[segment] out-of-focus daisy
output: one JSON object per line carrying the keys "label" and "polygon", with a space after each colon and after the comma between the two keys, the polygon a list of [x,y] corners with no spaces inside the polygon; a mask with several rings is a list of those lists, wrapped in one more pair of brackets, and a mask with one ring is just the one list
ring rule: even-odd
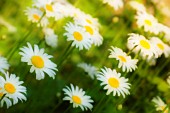
{"label": "out-of-focus daisy", "polygon": [[136,17],[137,21],[138,28],[139,27],[141,27],[139,28],[144,27],[144,31],[146,32],[150,32],[156,34],[157,34],[162,31],[161,30],[159,27],[159,25],[156,18],[152,15],[145,12],[138,12]]}
{"label": "out-of-focus daisy", "polygon": [[55,34],[53,29],[49,28],[44,28],[43,31],[45,35],[45,40],[47,44],[48,45],[52,47],[56,47],[57,45],[58,40],[58,36]]}
{"label": "out-of-focus daisy", "polygon": [[74,87],[71,83],[70,87],[71,85],[71,88],[67,86],[65,87],[67,88],[63,88],[64,94],[66,95],[63,99],[63,100],[67,100],[71,102],[69,103],[73,103],[73,108],[79,107],[83,110],[82,111],[90,109],[90,111],[93,107],[93,105],[91,103],[95,102],[90,98],[92,97],[85,95],[85,91],[82,90],[84,89],[77,87],[79,86]]}
{"label": "out-of-focus daisy", "polygon": [[22,55],[21,61],[23,62],[27,62],[29,66],[30,64],[31,66],[30,73],[31,71],[31,73],[35,71],[36,75],[36,79],[39,80],[44,79],[45,75],[46,72],[50,77],[52,77],[54,80],[56,72],[54,71],[57,71],[57,65],[55,64],[50,60],[48,59],[52,58],[52,56],[45,53],[44,54],[44,49],[39,49],[38,45],[34,45],[34,47],[33,49],[30,43],[27,43],[28,47],[25,46],[19,50],[23,51],[18,54]]}
{"label": "out-of-focus daisy", "polygon": [[[0,93],[5,94],[5,97],[11,98],[13,100],[13,104],[19,103],[18,102],[18,100],[22,100],[20,101],[25,100],[25,101],[27,100],[24,94],[26,94],[26,87],[22,86],[23,82],[24,81],[19,81],[19,77],[15,77],[17,76],[14,74],[5,73],[5,77],[4,79],[1,75],[0,78],[0,88],[2,88],[0,91]],[[3,100],[7,102],[8,102],[8,106],[9,106],[12,104],[8,101],[10,100],[5,99],[7,100]]]}
{"label": "out-of-focus daisy", "polygon": [[129,5],[134,9],[137,11],[141,12],[145,12],[146,10],[145,6],[143,4],[133,0],[131,1],[129,1]]}
{"label": "out-of-focus daisy", "polygon": [[136,65],[138,61],[137,59],[131,59],[131,56],[129,56],[119,48],[115,47],[112,46],[112,49],[109,49],[111,52],[109,56],[109,58],[114,58],[119,61],[118,68],[121,68],[121,66],[124,73],[127,69],[127,72],[132,72],[132,70],[134,70],[138,67]]}
{"label": "out-of-focus daisy", "polygon": [[[28,16],[28,20],[34,22],[35,23],[39,22],[40,21],[38,24],[38,27],[40,23],[40,25],[40,26],[44,26],[42,27],[47,26],[48,22],[49,23],[47,18],[44,16],[45,17],[41,17],[43,16],[43,12],[39,9],[35,8],[27,8],[27,10],[25,10],[25,14]],[[39,20],[41,19],[41,21]]]}
{"label": "out-of-focus daisy", "polygon": [[91,65],[92,64],[83,63],[79,63],[77,66],[83,69],[84,69],[85,72],[88,73],[89,76],[93,79],[94,79],[97,73],[97,68]]}
{"label": "out-of-focus daisy", "polygon": [[101,36],[97,27],[93,25],[88,23],[88,22],[84,20],[84,23],[83,20],[79,20],[75,22],[78,24],[79,24],[79,25],[84,27],[86,31],[89,35],[89,37],[92,41],[95,46],[100,46],[101,45],[103,41],[103,37]]}
{"label": "out-of-focus daisy", "polygon": [[39,8],[40,9],[44,9],[46,12],[46,16],[49,17],[54,17],[55,13],[54,9],[55,11],[55,9],[53,4],[54,0],[34,0],[34,2],[33,6],[35,6]]}
{"label": "out-of-focus daisy", "polygon": [[[164,103],[162,99],[158,96],[156,98],[155,96],[152,100],[152,101],[155,105],[156,109],[156,111],[165,111],[162,113],[169,113],[169,107],[168,109],[167,104]],[[167,108],[166,109],[166,107],[167,107]]]}
{"label": "out-of-focus daisy", "polygon": [[7,71],[9,69],[9,65],[6,58],[5,58],[1,56],[0,57],[0,72],[4,73],[6,69]]}
{"label": "out-of-focus daisy", "polygon": [[133,52],[137,53],[140,52],[140,54],[143,58],[147,59],[151,59],[152,57],[154,58],[158,58],[158,55],[154,47],[155,47],[152,43],[148,42],[150,41],[148,40],[142,35],[131,33],[130,32],[127,45],[130,50],[134,49],[133,50]]}
{"label": "out-of-focus daisy", "polygon": [[84,24],[89,25],[95,27],[95,29],[97,29],[101,26],[100,25],[97,18],[95,18],[88,14],[86,14],[83,12],[79,10],[78,9],[77,14],[74,14],[77,16],[74,16],[74,20],[79,23],[83,25],[86,25]]}
{"label": "out-of-focus daisy", "polygon": [[64,36],[67,36],[67,41],[73,41],[72,44],[72,46],[77,46],[75,47],[80,49],[78,50],[81,50],[85,48],[85,49],[89,49],[90,48],[92,44],[92,40],[89,38],[89,34],[86,32],[85,28],[76,24],[70,23],[66,23],[68,24],[64,27],[66,31],[66,33],[64,33]]}
{"label": "out-of-focus daisy", "polygon": [[106,96],[107,95],[108,95],[112,92],[113,92],[113,96],[119,95],[118,96],[122,95],[125,99],[125,95],[131,94],[130,93],[129,91],[130,87],[130,83],[128,83],[128,79],[127,79],[123,77],[121,77],[121,73],[117,73],[115,69],[111,70],[113,69],[107,68],[106,67],[100,70],[102,71],[98,73],[97,78],[98,80],[102,81],[101,85],[105,85],[104,89],[107,90]]}
{"label": "out-of-focus daisy", "polygon": [[[1,102],[0,102],[0,107],[3,107],[5,102],[8,109],[10,106],[12,106],[12,103],[11,100],[4,96],[4,93],[1,92],[1,90],[2,88],[0,88],[0,91],[1,93],[0,93],[0,99],[3,97],[3,99],[1,100]],[[4,97],[3,96],[4,96]]]}
{"label": "out-of-focus daisy", "polygon": [[157,52],[160,57],[163,53],[164,54],[166,58],[167,57],[170,55],[170,47],[157,37],[153,37],[150,39],[151,43],[153,43],[155,45],[155,49]]}
{"label": "out-of-focus daisy", "polygon": [[123,7],[124,3],[123,4],[123,0],[103,0],[103,3],[107,3],[108,4],[116,10],[118,10],[118,9]]}

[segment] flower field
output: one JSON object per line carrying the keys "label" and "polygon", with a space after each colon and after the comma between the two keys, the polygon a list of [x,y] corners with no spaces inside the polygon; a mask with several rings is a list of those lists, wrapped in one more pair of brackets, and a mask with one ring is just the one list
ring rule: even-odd
{"label": "flower field", "polygon": [[0,3],[0,113],[91,113],[170,113],[170,31],[170,2],[167,0],[80,0],[24,0],[20,1],[12,0],[1,0]]}

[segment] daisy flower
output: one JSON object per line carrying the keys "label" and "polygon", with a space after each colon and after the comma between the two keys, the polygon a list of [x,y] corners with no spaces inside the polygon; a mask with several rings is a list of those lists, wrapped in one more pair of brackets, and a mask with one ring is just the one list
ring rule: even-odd
{"label": "daisy flower", "polygon": [[75,15],[77,16],[74,16],[74,21],[75,21],[81,24],[85,25],[85,24],[95,27],[95,29],[98,29],[100,27],[100,23],[99,23],[97,18],[95,18],[88,14],[86,14],[78,9],[77,10],[75,13],[77,13]]}
{"label": "daisy flower", "polygon": [[55,15],[55,9],[56,9],[54,5],[54,0],[34,0],[34,2],[33,6],[35,6],[40,9],[44,9],[46,12],[46,16],[49,17],[54,17]]}
{"label": "daisy flower", "polygon": [[58,40],[58,36],[55,34],[53,29],[49,28],[44,28],[43,31],[45,35],[45,40],[47,45],[53,47],[54,49],[57,45]]}
{"label": "daisy flower", "polygon": [[[20,101],[25,100],[25,101],[27,100],[24,94],[26,94],[26,87],[22,86],[23,82],[24,81],[19,81],[19,77],[15,77],[17,76],[14,74],[10,74],[7,72],[8,73],[3,73],[5,74],[5,78],[4,79],[1,75],[0,78],[0,89],[1,87],[0,93],[3,94],[1,95],[6,94],[5,97],[11,98],[13,100],[13,104],[19,103],[18,102],[18,100],[22,100]],[[9,99],[4,98],[4,100],[8,105],[6,106],[11,106],[11,101],[10,103]]]}
{"label": "daisy flower", "polygon": [[31,66],[30,72],[33,73],[35,70],[36,75],[36,79],[39,80],[44,79],[45,73],[46,73],[51,77],[54,79],[55,77],[56,72],[54,71],[57,71],[57,65],[55,64],[51,61],[48,59],[52,58],[52,56],[45,53],[44,54],[44,49],[39,49],[38,45],[34,45],[34,47],[33,49],[30,43],[27,43],[28,47],[24,46],[24,47],[20,49],[22,51],[18,53],[22,56],[21,61],[23,62],[27,62],[29,66],[30,64]]}
{"label": "daisy flower", "polygon": [[134,49],[133,50],[133,52],[137,53],[140,52],[140,55],[143,57],[141,58],[150,59],[153,57],[154,58],[158,58],[158,55],[155,49],[155,46],[148,40],[143,36],[138,34],[132,33],[130,33],[129,36],[127,45],[130,50]]}
{"label": "daisy flower", "polygon": [[169,58],[170,52],[170,47],[157,37],[153,37],[150,39],[151,43],[153,43],[155,45],[155,49],[157,52],[160,57],[163,53],[167,59],[168,56]]}
{"label": "daisy flower", "polygon": [[169,42],[170,45],[170,28],[166,26],[162,25],[162,30],[165,34],[164,38],[165,38],[166,41]]}
{"label": "daisy flower", "polygon": [[85,91],[83,91],[83,89],[78,87],[78,86],[75,87],[71,84],[70,83],[71,88],[67,86],[65,87],[67,88],[63,88],[64,94],[66,95],[63,99],[63,100],[67,100],[71,102],[69,103],[73,103],[73,108],[79,107],[83,110],[82,111],[90,109],[90,111],[93,107],[93,105],[91,103],[95,102],[90,98],[92,97],[85,95]]}
{"label": "daisy flower", "polygon": [[93,79],[94,79],[97,73],[97,68],[91,65],[92,64],[83,63],[79,63],[77,66],[81,68],[87,73],[88,73],[89,76]]}
{"label": "daisy flower", "polygon": [[97,27],[93,25],[88,23],[87,21],[83,20],[77,20],[76,23],[81,26],[85,28],[86,31],[89,35],[89,37],[92,41],[95,46],[100,46],[103,42],[103,37],[101,36]]}
{"label": "daisy flower", "polygon": [[0,65],[1,63],[0,68],[0,72],[4,73],[6,69],[7,71],[9,69],[9,65],[6,58],[5,58],[1,56],[0,57]]}
{"label": "daisy flower", "polygon": [[[155,104],[155,107],[156,107],[156,111],[165,111],[163,113],[169,113],[169,108],[166,108],[167,107],[167,104],[164,103],[163,100],[158,96],[153,98],[152,101]],[[165,109],[166,108],[166,109]]]}
{"label": "daisy flower", "polygon": [[102,71],[98,73],[97,78],[100,81],[102,81],[101,85],[105,85],[104,89],[107,90],[106,96],[107,95],[108,95],[112,92],[113,92],[113,96],[119,95],[118,96],[122,95],[125,99],[125,95],[129,95],[131,93],[129,92],[130,86],[132,84],[128,83],[128,79],[127,79],[123,77],[121,77],[121,73],[117,73],[115,69],[111,70],[113,69],[107,68],[106,67],[100,70]]}
{"label": "daisy flower", "polygon": [[109,58],[114,58],[119,61],[118,68],[121,68],[121,66],[124,73],[127,69],[127,72],[132,72],[132,70],[134,70],[138,67],[136,65],[138,61],[137,59],[131,59],[131,56],[129,56],[119,48],[115,47],[112,46],[111,48],[113,49],[109,49],[111,52],[109,56]]}
{"label": "daisy flower", "polygon": [[129,5],[134,9],[137,11],[141,12],[145,12],[146,10],[145,6],[143,4],[133,0],[131,1],[129,1]]}
{"label": "daisy flower", "polygon": [[[49,23],[47,18],[44,16],[45,17],[41,17],[43,16],[43,12],[40,10],[36,8],[27,8],[27,10],[25,10],[25,13],[28,17],[28,21],[32,21],[34,23],[38,23],[38,25],[39,26],[43,26],[43,27],[48,25],[48,23]],[[39,20],[41,19],[41,21]],[[40,21],[40,23],[37,22],[39,22]]]}
{"label": "daisy flower", "polygon": [[85,49],[89,49],[90,48],[92,44],[92,41],[89,37],[89,35],[86,31],[84,27],[83,29],[83,27],[76,24],[74,24],[70,22],[68,23],[67,23],[65,27],[64,27],[66,31],[66,33],[64,33],[64,36],[67,36],[67,41],[73,41],[72,44],[72,46],[77,46],[75,47],[80,49],[78,50],[81,50],[85,48]]}
{"label": "daisy flower", "polygon": [[103,0],[103,3],[107,3],[108,4],[116,10],[118,10],[118,9],[123,7],[124,3],[123,4],[123,0]]}
{"label": "daisy flower", "polygon": [[158,34],[161,30],[159,27],[159,25],[156,18],[152,15],[147,13],[148,12],[138,12],[136,17],[137,21],[138,28],[139,27],[141,27],[139,28],[144,27],[144,31],[146,32],[150,32],[156,34]]}

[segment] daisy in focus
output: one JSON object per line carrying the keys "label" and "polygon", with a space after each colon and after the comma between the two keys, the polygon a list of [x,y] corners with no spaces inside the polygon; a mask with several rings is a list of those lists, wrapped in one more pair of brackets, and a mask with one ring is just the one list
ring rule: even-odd
{"label": "daisy in focus", "polygon": [[26,94],[26,87],[22,86],[23,82],[24,81],[19,81],[19,77],[18,77],[14,74],[10,74],[7,72],[6,74],[5,72],[5,77],[4,79],[1,75],[0,78],[0,86],[1,90],[0,91],[1,95],[4,95],[5,94],[5,98],[3,98],[4,100],[2,101],[6,102],[7,106],[7,107],[11,106],[11,102],[10,100],[6,98],[7,97],[13,100],[13,104],[19,103],[18,102],[18,100],[22,100],[20,101],[25,100],[25,101],[27,100],[24,94]]}
{"label": "daisy in focus", "polygon": [[71,84],[70,83],[71,88],[67,86],[65,87],[67,88],[63,88],[64,93],[66,96],[62,99],[65,100],[70,101],[70,103],[73,103],[73,108],[79,107],[83,110],[82,111],[90,109],[90,111],[93,107],[93,105],[91,103],[95,102],[90,98],[92,97],[85,95],[85,91],[83,91],[83,89],[78,87],[78,86],[75,87]]}
{"label": "daisy in focus", "polygon": [[156,111],[164,111],[161,113],[169,113],[169,107],[168,109],[167,104],[164,103],[162,99],[158,96],[156,98],[155,96],[152,100],[152,101],[155,105],[156,109]]}
{"label": "daisy in focus", "polygon": [[58,40],[58,36],[55,34],[53,29],[49,28],[44,28],[43,31],[45,35],[45,41],[47,45],[53,47],[54,49],[57,45]]}
{"label": "daisy in focus", "polygon": [[94,79],[97,73],[97,68],[91,65],[92,64],[83,63],[79,63],[77,66],[81,68],[87,73],[88,73],[88,75],[92,78],[90,79]]}
{"label": "daisy in focus", "polygon": [[[27,8],[27,10],[25,10],[25,13],[28,17],[28,21],[30,21],[34,23],[38,23],[38,25],[39,26],[43,26],[43,27],[47,26],[49,22],[48,23],[48,19],[44,16],[43,17],[43,12],[40,10],[36,8]],[[39,23],[37,22],[41,22]]]}
{"label": "daisy in focus", "polygon": [[109,58],[114,58],[119,61],[118,68],[121,68],[122,66],[122,71],[125,72],[125,71],[129,72],[133,72],[131,71],[134,70],[137,68],[137,64],[138,60],[136,59],[131,59],[131,56],[129,56],[119,48],[115,47],[112,46],[111,48],[113,49],[109,49],[111,53],[110,52]]}
{"label": "daisy in focus", "polygon": [[105,85],[104,89],[107,90],[106,96],[107,95],[108,95],[112,92],[113,92],[113,96],[119,95],[118,96],[122,95],[124,99],[125,97],[125,95],[129,95],[131,93],[129,92],[130,86],[132,84],[128,83],[128,79],[127,79],[123,77],[121,77],[121,73],[117,73],[115,69],[111,70],[113,69],[108,68],[104,67],[106,68],[102,68],[101,70],[102,71],[98,73],[97,78],[100,81],[102,81],[101,85]]}
{"label": "daisy in focus", "polygon": [[4,71],[9,69],[9,65],[7,59],[1,56],[0,57],[0,72],[2,73],[6,72]]}
{"label": "daisy in focus", "polygon": [[144,31],[146,32],[150,32],[155,34],[159,34],[157,33],[161,32],[161,30],[158,23],[157,19],[152,15],[147,13],[148,12],[138,12],[136,17],[137,21],[137,24],[139,28],[140,28],[144,27]]}
{"label": "daisy in focus", "polygon": [[170,56],[170,47],[157,37],[153,37],[150,39],[151,43],[153,43],[155,45],[155,49],[157,52],[160,57],[163,53],[164,54],[166,58]]}
{"label": "daisy in focus", "polygon": [[44,54],[44,49],[39,49],[38,45],[34,45],[34,47],[33,49],[30,43],[27,43],[28,47],[24,46],[24,47],[20,49],[22,51],[18,53],[22,56],[21,61],[23,62],[27,62],[28,65],[32,65],[31,66],[30,72],[33,73],[35,70],[36,75],[36,79],[39,80],[44,79],[45,75],[45,73],[47,74],[54,79],[55,77],[56,72],[54,71],[57,71],[57,65],[55,64],[50,60],[48,59],[52,58],[52,56],[45,53]]}
{"label": "daisy in focus", "polygon": [[67,41],[73,41],[72,44],[72,46],[77,46],[75,47],[80,49],[78,50],[83,50],[84,48],[88,50],[88,48],[89,50],[92,44],[92,41],[89,36],[89,35],[83,27],[78,25],[74,23],[74,24],[70,22],[65,25],[67,26],[64,26],[64,27],[66,31],[66,33],[64,33],[64,36],[67,36]]}
{"label": "daisy in focus", "polygon": [[143,56],[141,57],[145,59],[158,58],[158,54],[155,49],[155,46],[151,43],[150,42],[150,41],[146,39],[143,35],[136,34],[134,33],[130,33],[129,36],[128,40],[127,45],[130,50],[134,50],[132,51],[136,53],[136,54],[140,52],[140,55]]}
{"label": "daisy in focus", "polygon": [[117,10],[123,7],[124,3],[123,4],[123,0],[103,0],[103,3],[106,3],[112,7],[116,10]]}

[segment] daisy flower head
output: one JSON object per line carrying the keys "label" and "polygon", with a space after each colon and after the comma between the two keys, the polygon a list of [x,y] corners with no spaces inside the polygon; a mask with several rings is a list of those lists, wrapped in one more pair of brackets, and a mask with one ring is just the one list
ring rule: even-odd
{"label": "daisy flower head", "polygon": [[[22,86],[23,82],[24,81],[19,81],[19,77],[18,77],[14,74],[9,74],[8,72],[3,74],[5,74],[5,75],[4,79],[1,75],[0,78],[0,86],[1,90],[0,91],[1,95],[4,95],[5,93],[5,97],[7,97],[13,100],[13,104],[19,103],[18,102],[18,100],[22,100],[20,101],[25,100],[25,101],[27,100],[24,94],[26,94],[26,87]],[[9,99],[4,98],[4,102],[6,102],[8,104],[7,107],[11,106],[11,103]]]}
{"label": "daisy flower head", "polygon": [[128,79],[127,79],[123,77],[121,77],[121,73],[117,73],[115,69],[111,70],[113,69],[108,68],[104,67],[106,68],[102,68],[101,70],[102,71],[98,73],[97,78],[100,81],[102,81],[101,85],[105,85],[104,89],[107,90],[107,91],[106,95],[108,95],[112,92],[113,92],[113,96],[119,95],[118,96],[122,95],[125,99],[125,95],[129,95],[131,93],[129,92],[130,86],[132,84],[128,83]]}
{"label": "daisy flower head", "polygon": [[44,28],[43,31],[45,35],[45,40],[47,45],[53,47],[54,49],[57,45],[58,40],[58,36],[55,34],[53,29],[49,28]]}
{"label": "daisy flower head", "polygon": [[84,25],[89,25],[95,27],[95,29],[98,29],[100,26],[100,24],[97,18],[95,18],[88,14],[86,14],[83,12],[79,10],[78,10],[76,14],[76,16],[74,16],[74,21],[76,21],[76,22],[81,24]]}
{"label": "daisy flower head", "polygon": [[170,55],[170,47],[157,37],[153,37],[150,39],[151,43],[153,43],[155,45],[155,49],[157,52],[160,57],[163,53],[164,54],[166,58]]}
{"label": "daisy flower head", "polygon": [[162,30],[158,27],[159,25],[156,18],[152,15],[147,13],[148,12],[138,12],[136,17],[137,21],[137,24],[139,28],[140,28],[144,27],[144,31],[146,32],[150,32],[156,34],[157,34]]}
{"label": "daisy flower head", "polygon": [[123,4],[123,0],[103,0],[103,3],[106,3],[112,7],[116,10],[117,10],[123,7],[124,3]]}
{"label": "daisy flower head", "polygon": [[73,103],[73,108],[79,107],[83,110],[82,111],[90,109],[90,111],[93,107],[92,103],[94,102],[91,98],[90,96],[85,95],[85,91],[82,90],[84,89],[77,87],[79,86],[75,86],[75,88],[71,83],[70,85],[71,87],[66,86],[66,88],[63,88],[64,94],[66,95],[63,99],[63,100],[67,100],[71,102],[69,103]]}
{"label": "daisy flower head", "polygon": [[77,46],[75,47],[80,49],[78,50],[83,50],[84,48],[88,50],[91,46],[92,45],[92,41],[89,37],[89,35],[86,31],[85,28],[74,23],[68,22],[70,23],[67,23],[65,27],[64,27],[66,31],[66,33],[64,33],[64,36],[67,36],[67,41],[73,41],[72,44],[72,46]]}
{"label": "daisy flower head", "polygon": [[1,63],[0,68],[0,72],[4,73],[6,69],[7,70],[8,70],[10,65],[8,63],[7,59],[1,56],[0,57],[0,65]]}
{"label": "daisy flower head", "polygon": [[77,66],[81,68],[87,73],[88,73],[88,75],[92,78],[90,79],[94,79],[97,73],[97,68],[91,65],[92,64],[83,63],[79,63]]}
{"label": "daisy flower head", "polygon": [[170,28],[166,26],[162,26],[162,30],[165,34],[165,36],[164,37],[167,42],[169,42],[170,45]]}
{"label": "daisy flower head", "polygon": [[[169,107],[168,109],[167,104],[165,104],[163,100],[158,96],[156,98],[155,96],[152,100],[152,101],[155,105],[156,109],[156,111],[165,111],[162,113],[169,113]],[[167,107],[167,108],[166,109],[166,107]]]}
{"label": "daisy flower head", "polygon": [[121,68],[122,66],[122,71],[125,72],[125,71],[129,72],[133,72],[131,71],[134,70],[137,68],[137,64],[138,60],[136,59],[131,59],[131,56],[129,56],[119,48],[115,47],[112,46],[111,48],[113,49],[109,49],[111,53],[110,52],[109,58],[114,58],[119,61],[118,68]]}
{"label": "daisy flower head", "polygon": [[133,33],[130,33],[129,36],[128,40],[127,45],[130,50],[134,50],[132,51],[136,53],[140,52],[140,55],[143,56],[141,57],[145,59],[158,58],[158,55],[153,44],[142,35],[137,34]]}
{"label": "daisy flower head", "polygon": [[129,0],[129,5],[134,9],[137,11],[141,12],[145,12],[146,10],[145,6],[141,3],[138,2],[134,0],[130,1]]}
{"label": "daisy flower head", "polygon": [[36,79],[39,80],[44,79],[45,76],[45,72],[47,74],[54,79],[55,77],[56,72],[54,71],[57,71],[57,65],[53,63],[53,62],[49,59],[53,57],[52,56],[45,53],[44,54],[44,49],[39,49],[38,45],[34,45],[34,47],[33,49],[30,43],[27,43],[28,47],[24,46],[24,47],[20,49],[22,51],[18,53],[22,56],[21,61],[23,62],[27,62],[28,65],[31,65],[30,71],[32,74],[35,70],[36,75]]}
{"label": "daisy flower head", "polygon": [[86,31],[89,35],[89,37],[92,41],[95,46],[100,46],[103,42],[103,37],[100,35],[99,30],[96,26],[92,25],[85,21],[83,23],[82,20],[79,20],[75,22],[77,23],[77,24],[85,28]]}
{"label": "daisy flower head", "polygon": [[[35,8],[27,8],[25,11],[25,13],[28,17],[28,21],[32,21],[34,23],[38,23],[38,26],[47,26],[49,22],[48,23],[48,19],[44,16],[45,17],[41,17],[43,16],[43,12],[39,9]],[[40,23],[37,22],[41,21],[40,22]]]}

